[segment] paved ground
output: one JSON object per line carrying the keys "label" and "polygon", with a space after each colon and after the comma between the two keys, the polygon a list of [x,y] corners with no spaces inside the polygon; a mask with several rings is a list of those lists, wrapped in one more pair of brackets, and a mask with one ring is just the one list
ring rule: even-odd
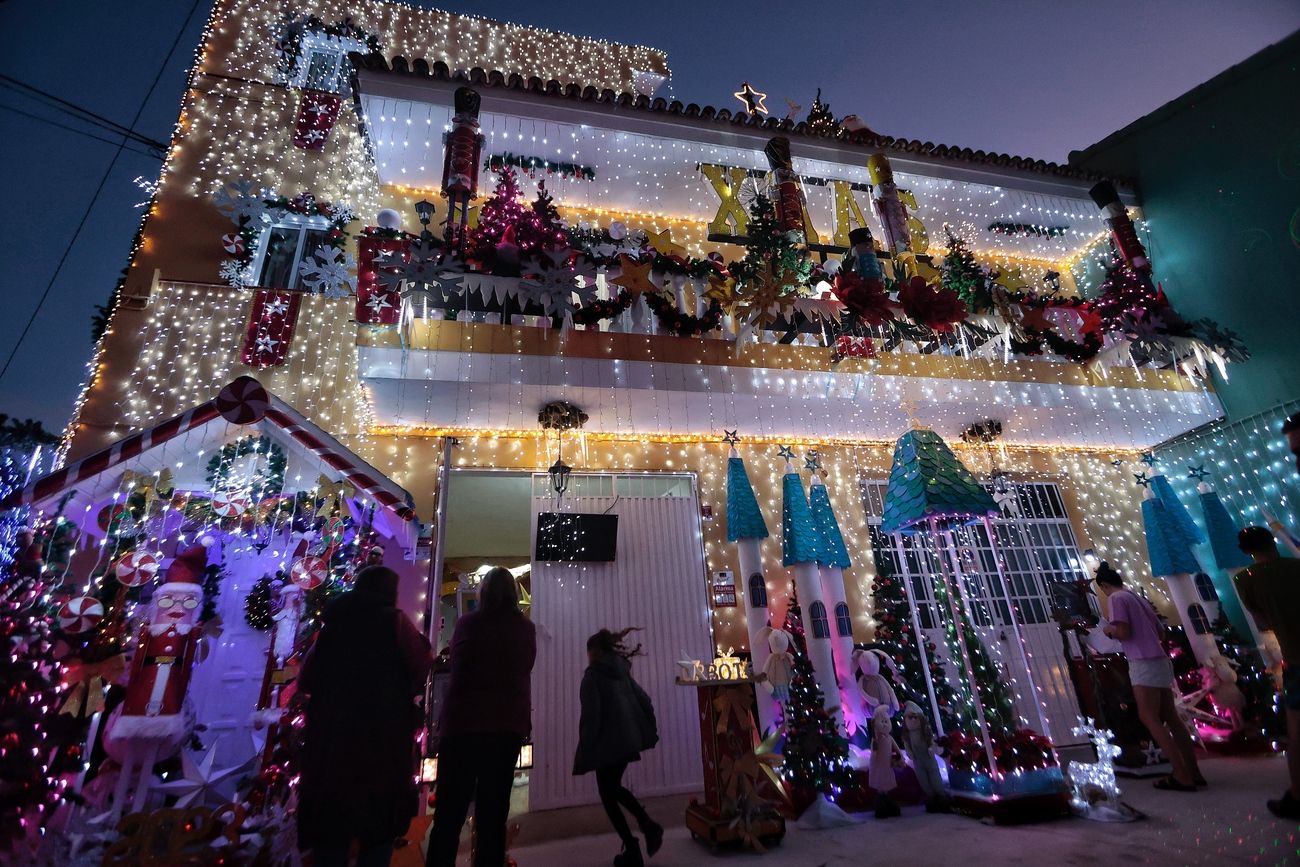
{"label": "paved ground", "polygon": [[[882,821],[869,818],[855,827],[825,831],[803,831],[792,827],[783,845],[763,856],[741,853],[715,857],[691,839],[679,820],[672,826],[662,850],[652,863],[657,867],[718,864],[726,860],[758,867],[883,864],[917,867],[925,865],[1064,865],[1104,863],[1166,865],[1199,864],[1300,864],[1300,824],[1275,820],[1264,807],[1263,800],[1281,793],[1286,771],[1281,757],[1261,758],[1209,758],[1202,763],[1211,787],[1197,794],[1155,791],[1148,780],[1123,780],[1124,800],[1148,815],[1146,820],[1129,824],[1105,824],[1073,819],[1017,827],[991,827],[961,816],[928,816],[918,807],[906,808],[903,817]],[[612,832],[514,846],[512,853],[521,867],[582,867],[609,864],[618,847]],[[592,813],[580,819],[540,813],[524,818],[553,826],[563,819],[591,829]],[[665,820],[674,803],[659,803],[653,811]],[[534,829],[525,829],[520,842],[540,836]]]}

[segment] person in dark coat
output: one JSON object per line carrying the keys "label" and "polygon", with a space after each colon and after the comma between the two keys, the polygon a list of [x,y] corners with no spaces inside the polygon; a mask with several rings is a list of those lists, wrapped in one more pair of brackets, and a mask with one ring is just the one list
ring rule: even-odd
{"label": "person in dark coat", "polygon": [[647,854],[653,856],[662,844],[663,828],[651,819],[642,805],[621,782],[628,764],[639,760],[641,752],[653,748],[658,742],[657,724],[650,698],[631,676],[630,658],[640,650],[640,644],[629,650],[624,641],[633,628],[616,633],[604,628],[587,640],[589,665],[584,674],[580,689],[581,712],[579,728],[579,742],[575,757],[573,774],[579,775],[594,771],[602,805],[623,845],[622,852],[614,858],[615,867],[638,867],[644,863],[639,841],[631,832],[621,808],[625,808],[636,820],[646,842]]}
{"label": "person in dark coat", "polygon": [[477,836],[474,867],[500,867],[505,863],[506,831],[511,790],[520,748],[531,733],[531,702],[530,679],[536,653],[535,627],[520,611],[517,585],[511,571],[497,566],[486,573],[479,588],[479,608],[458,619],[450,646],[450,681],[443,702],[439,725],[438,768],[434,819],[427,856],[427,867],[455,867],[459,838],[472,800],[475,809]]}
{"label": "person in dark coat", "polygon": [[398,574],[384,566],[369,566],[357,573],[352,589],[326,605],[321,633],[304,663],[296,686],[307,698],[299,793],[298,826],[300,847],[312,850],[314,867],[345,867],[353,840],[361,843],[356,867],[387,867],[395,839],[404,835],[419,806],[414,780],[416,771],[416,734],[423,719],[416,697],[422,697],[432,661],[429,644],[397,605]]}

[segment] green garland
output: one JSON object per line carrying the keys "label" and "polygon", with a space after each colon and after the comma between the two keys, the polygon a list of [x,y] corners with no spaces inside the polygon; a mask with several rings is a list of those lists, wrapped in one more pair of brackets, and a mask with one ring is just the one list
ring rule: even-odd
{"label": "green garland", "polygon": [[506,167],[518,168],[532,176],[533,171],[544,170],[548,174],[557,174],[563,177],[571,177],[591,181],[595,181],[596,173],[594,168],[580,164],[553,161],[538,157],[532,157],[505,152],[501,154],[495,154],[486,158],[483,165],[485,170],[496,172]]}
{"label": "green garland", "polygon": [[265,467],[257,471],[250,486],[249,494],[256,499],[277,495],[283,490],[285,480],[286,458],[282,449],[266,436],[250,435],[222,447],[208,462],[206,481],[213,490],[224,489],[229,481],[229,474],[233,462],[248,455],[265,453],[267,458]]}

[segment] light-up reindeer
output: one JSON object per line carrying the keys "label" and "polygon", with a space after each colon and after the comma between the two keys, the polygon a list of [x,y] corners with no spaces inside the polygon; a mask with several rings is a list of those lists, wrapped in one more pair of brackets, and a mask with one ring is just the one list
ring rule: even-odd
{"label": "light-up reindeer", "polygon": [[1089,736],[1098,756],[1096,763],[1070,761],[1067,771],[1072,787],[1072,806],[1085,811],[1096,803],[1088,798],[1089,789],[1099,790],[1106,805],[1120,811],[1119,792],[1114,771],[1113,762],[1122,752],[1121,748],[1112,742],[1113,732],[1108,729],[1096,729],[1093,718],[1088,718],[1071,730],[1075,736]]}

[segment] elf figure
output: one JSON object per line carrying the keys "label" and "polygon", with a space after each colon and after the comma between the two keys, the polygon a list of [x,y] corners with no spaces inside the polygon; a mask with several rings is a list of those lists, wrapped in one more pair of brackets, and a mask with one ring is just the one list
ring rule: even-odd
{"label": "elf figure", "polygon": [[942,749],[935,744],[929,721],[916,703],[908,700],[903,707],[904,719],[903,745],[926,799],[925,806],[927,812],[951,813],[950,798],[945,788],[936,757],[942,753]]}
{"label": "elf figure", "polygon": [[882,705],[876,708],[871,719],[872,745],[869,767],[869,785],[876,791],[875,814],[876,818],[887,818],[899,816],[902,811],[889,794],[897,787],[894,767],[901,763],[901,755],[892,733],[892,716],[888,708]]}
{"label": "elf figure", "polygon": [[187,739],[194,723],[186,705],[186,695],[201,633],[198,623],[203,597],[200,581],[206,565],[206,549],[196,545],[179,554],[168,569],[165,583],[158,588],[153,597],[149,622],[140,630],[124,699],[107,723],[104,744],[121,766],[113,807],[114,815],[121,813],[133,771],[138,774],[132,810],[143,810],[152,779],[152,766],[159,760],[173,755]]}

